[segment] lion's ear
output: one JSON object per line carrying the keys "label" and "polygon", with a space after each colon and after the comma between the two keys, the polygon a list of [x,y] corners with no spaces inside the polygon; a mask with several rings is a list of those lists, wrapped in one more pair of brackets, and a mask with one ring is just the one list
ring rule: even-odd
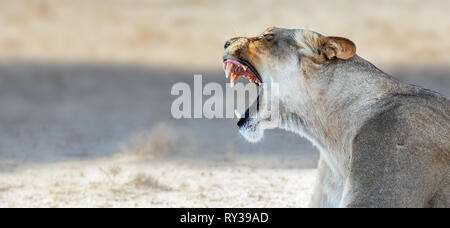
{"label": "lion's ear", "polygon": [[345,60],[349,59],[355,55],[356,51],[356,47],[354,43],[350,40],[345,38],[339,37],[320,37],[318,41],[319,41],[318,49],[319,53],[323,53],[327,59],[332,60],[330,59],[336,58],[340,59]]}

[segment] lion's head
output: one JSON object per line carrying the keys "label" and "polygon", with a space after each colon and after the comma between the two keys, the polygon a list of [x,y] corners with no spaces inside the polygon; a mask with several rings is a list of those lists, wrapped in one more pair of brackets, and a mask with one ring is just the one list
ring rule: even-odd
{"label": "lion's head", "polygon": [[[356,48],[352,41],[344,38],[323,36],[317,33],[300,29],[288,29],[272,27],[265,30],[261,35],[254,37],[238,37],[228,40],[225,44],[223,57],[224,69],[227,77],[230,77],[231,85],[235,83],[239,76],[244,77],[258,85],[263,85],[257,100],[247,110],[245,116],[241,117],[238,123],[241,134],[250,141],[255,142],[260,140],[264,136],[265,123],[271,121],[269,107],[273,99],[278,99],[279,115],[283,117],[292,113],[297,114],[310,108],[304,100],[320,98],[320,91],[327,87],[318,88],[312,91],[312,87],[319,86],[330,79],[317,77],[315,73],[325,70],[332,61],[344,61],[355,56]],[[275,85],[279,88],[277,94],[270,91]],[[278,122],[278,127],[282,126],[282,121]]]}

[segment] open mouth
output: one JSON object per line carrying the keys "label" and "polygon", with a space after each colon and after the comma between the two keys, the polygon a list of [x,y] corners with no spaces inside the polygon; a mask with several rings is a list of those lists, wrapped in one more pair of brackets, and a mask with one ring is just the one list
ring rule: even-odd
{"label": "open mouth", "polygon": [[[261,77],[254,67],[249,62],[242,60],[226,59],[223,61],[225,74],[228,79],[231,75],[230,82],[232,88],[240,76],[247,78],[251,82],[255,83],[257,86],[261,86],[262,81]],[[239,120],[237,124],[240,129],[249,119],[250,113],[250,107],[246,109],[244,116],[242,115],[236,110],[234,111],[236,116]],[[259,109],[259,101],[260,97],[258,94],[256,102],[256,113]]]}
{"label": "open mouth", "polygon": [[230,81],[231,87],[233,87],[240,76],[247,78],[249,81],[259,85],[262,83],[261,77],[254,67],[249,63],[247,61],[230,59],[225,59],[223,63],[225,74],[228,79],[231,75]]}

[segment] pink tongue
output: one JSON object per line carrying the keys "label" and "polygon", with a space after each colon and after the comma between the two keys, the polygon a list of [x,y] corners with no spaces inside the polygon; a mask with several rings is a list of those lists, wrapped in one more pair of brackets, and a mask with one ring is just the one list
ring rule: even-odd
{"label": "pink tongue", "polygon": [[235,60],[227,60],[223,63],[232,63],[233,65],[232,72],[237,73],[242,75],[256,77],[252,71],[248,69],[247,70],[243,70],[240,66],[242,66],[243,65],[239,62]]}

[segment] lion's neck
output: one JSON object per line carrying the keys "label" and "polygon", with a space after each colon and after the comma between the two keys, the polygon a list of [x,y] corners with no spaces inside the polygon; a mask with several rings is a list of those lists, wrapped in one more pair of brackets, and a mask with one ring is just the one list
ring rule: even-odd
{"label": "lion's neck", "polygon": [[342,173],[344,176],[346,166],[348,166],[351,155],[352,142],[360,127],[370,118],[374,111],[370,109],[379,101],[391,95],[394,91],[398,91],[400,87],[398,83],[369,63],[357,56],[347,62],[338,62],[328,67],[326,71],[310,73],[305,78],[301,93],[306,97],[297,106],[297,108],[282,111],[280,127],[287,130],[292,131],[308,139],[321,151],[321,155],[331,166],[336,168],[336,172]]}

